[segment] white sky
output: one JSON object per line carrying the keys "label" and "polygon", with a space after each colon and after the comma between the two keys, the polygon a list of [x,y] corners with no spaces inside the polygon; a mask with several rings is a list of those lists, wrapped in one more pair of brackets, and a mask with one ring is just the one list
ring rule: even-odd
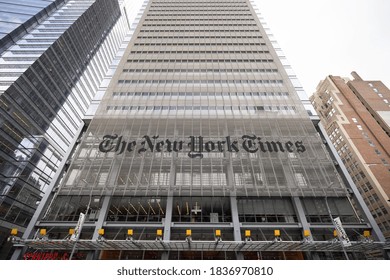
{"label": "white sky", "polygon": [[313,93],[320,80],[324,79],[328,75],[350,77],[350,72],[355,71],[365,80],[380,80],[390,89],[390,0],[255,0],[258,8],[278,42],[305,90],[309,96]]}

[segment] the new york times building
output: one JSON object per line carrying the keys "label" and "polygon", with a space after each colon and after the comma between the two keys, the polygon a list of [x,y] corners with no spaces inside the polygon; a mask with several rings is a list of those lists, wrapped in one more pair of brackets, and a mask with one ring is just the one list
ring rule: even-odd
{"label": "the new york times building", "polygon": [[[295,77],[266,32],[250,1],[233,1],[211,0],[207,2],[150,0],[97,111],[70,160],[70,165],[53,191],[53,198],[48,201],[35,226],[34,233],[45,227],[48,233],[28,249],[69,252],[74,248],[79,258],[110,259],[322,259],[367,258],[375,243],[363,242],[369,238],[379,241],[372,221],[346,179],[337,170],[341,170],[336,157],[328,152],[329,146],[311,120],[296,88]],[[85,213],[85,220],[76,245],[68,238],[80,217],[80,213]],[[343,243],[337,235],[333,219],[339,217],[349,239]],[[47,245],[46,237],[55,245]]]}

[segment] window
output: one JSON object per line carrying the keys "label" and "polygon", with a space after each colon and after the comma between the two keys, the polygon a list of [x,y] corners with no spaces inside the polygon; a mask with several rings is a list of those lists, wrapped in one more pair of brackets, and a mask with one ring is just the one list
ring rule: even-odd
{"label": "window", "polygon": [[307,186],[307,183],[303,173],[295,173],[295,175],[294,173],[297,184],[299,187],[303,187]]}

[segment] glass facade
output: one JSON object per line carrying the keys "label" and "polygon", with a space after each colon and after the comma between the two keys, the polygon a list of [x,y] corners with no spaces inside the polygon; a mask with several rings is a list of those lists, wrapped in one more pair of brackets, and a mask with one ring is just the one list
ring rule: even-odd
{"label": "glass facade", "polygon": [[[98,258],[148,258],[153,259],[212,258],[216,259],[253,258],[256,248],[244,253],[232,252],[232,247],[221,249],[222,255],[216,255],[203,247],[197,247],[194,254],[174,242],[186,239],[184,229],[191,228],[195,241],[212,241],[216,236],[213,230],[223,228],[223,241],[242,242],[245,230],[253,230],[253,241],[270,240],[273,228],[283,228],[285,238],[292,242],[304,239],[304,230],[318,231],[310,240],[322,240],[333,234],[332,213],[341,217],[343,223],[362,228],[361,214],[356,211],[346,188],[309,116],[293,74],[283,63],[250,1],[226,1],[150,0],[114,74],[96,112],[78,146],[53,198],[42,214],[40,225],[54,227],[62,238],[66,238],[65,227],[76,223],[81,213],[86,213],[86,232],[81,234],[80,245],[99,238],[97,230],[104,227],[108,244]],[[134,248],[109,245],[112,240],[126,240],[125,228],[134,228],[134,238],[142,243]],[[161,249],[141,245],[156,238],[154,231],[163,229]],[[350,238],[357,241],[360,235],[349,229]],[[109,249],[123,251],[111,255]],[[82,250],[92,251],[91,244]],[[301,252],[293,258],[304,258]]]}
{"label": "glass facade", "polygon": [[[109,193],[116,195],[200,195],[223,196],[233,193],[240,196],[345,195],[345,188],[340,181],[304,108],[258,19],[247,2],[212,2],[206,5],[199,3],[153,1],[143,16],[142,24],[131,42],[102,102],[87,131],[58,193],[103,195]],[[103,140],[107,146],[105,150],[99,149]]]}
{"label": "glass facade", "polygon": [[14,0],[16,1],[5,0],[0,3],[0,54],[17,41],[28,32],[58,9],[68,1],[64,0]]}
{"label": "glass facade", "polygon": [[[11,227],[17,227],[23,233],[42,198],[50,185],[58,169],[62,169],[65,163],[64,159],[84,124],[82,120],[109,69],[121,44],[130,28],[130,20],[125,13],[125,3],[121,1],[99,1],[85,0],[81,1],[69,1],[36,26],[0,55],[0,206],[1,246],[5,245],[5,241]],[[54,1],[22,1],[26,4],[38,3],[37,7]],[[4,10],[11,17],[13,11]],[[35,14],[35,9],[26,9]],[[0,8],[4,8],[6,4],[0,4]]]}

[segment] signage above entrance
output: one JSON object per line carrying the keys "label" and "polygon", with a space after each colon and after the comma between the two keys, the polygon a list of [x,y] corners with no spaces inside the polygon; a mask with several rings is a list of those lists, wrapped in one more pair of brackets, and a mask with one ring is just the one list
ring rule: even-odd
{"label": "signage above entrance", "polygon": [[302,153],[306,151],[306,149],[302,141],[289,141],[285,142],[275,141],[263,141],[262,138],[255,135],[243,135],[240,140],[233,140],[230,135],[218,141],[212,140],[206,141],[204,137],[200,136],[188,136],[189,141],[178,140],[162,139],[158,136],[152,136],[144,135],[139,144],[136,140],[128,141],[124,140],[124,136],[112,135],[107,135],[103,136],[103,140],[99,145],[99,150],[104,153],[113,152],[121,155],[124,151],[131,152],[137,152],[141,154],[145,152],[175,152],[188,151],[188,157],[193,158],[203,158],[204,153],[217,152],[228,152],[235,153],[240,151],[241,149],[249,153],[268,152],[275,152]]}

